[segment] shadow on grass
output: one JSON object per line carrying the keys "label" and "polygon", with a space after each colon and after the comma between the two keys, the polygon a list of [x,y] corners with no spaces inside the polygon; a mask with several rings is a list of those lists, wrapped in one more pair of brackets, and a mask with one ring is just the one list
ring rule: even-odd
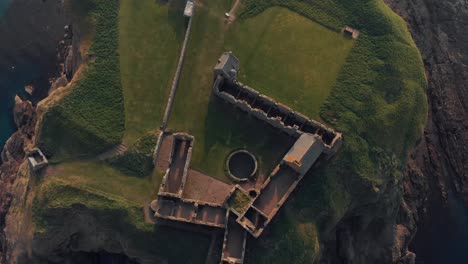
{"label": "shadow on grass", "polygon": [[183,41],[185,34],[185,30],[187,26],[188,22],[188,18],[187,18],[183,15],[186,2],[185,0],[159,0],[160,3],[166,2],[165,5],[168,5],[168,21],[171,26],[175,29],[177,40],[182,41]]}
{"label": "shadow on grass", "polygon": [[[260,163],[260,167],[263,171],[272,169],[280,160],[288,149],[292,146],[294,139],[282,133],[259,120],[236,108],[231,105],[220,100],[212,95],[208,106],[208,110],[205,123],[205,144],[204,148],[207,152],[216,146],[220,146],[228,150],[226,154],[235,149],[244,148],[250,151],[259,158]],[[224,160],[225,157],[217,157]]]}
{"label": "shadow on grass", "polygon": [[[48,230],[44,237],[47,237],[48,232],[52,233],[70,224],[71,219],[76,218],[76,214],[83,215],[87,215],[91,225],[97,225],[99,229],[108,231],[109,237],[115,237],[117,242],[125,241],[129,249],[135,249],[136,252],[150,257],[161,258],[169,263],[182,264],[191,263],[195,264],[204,263],[207,255],[211,237],[207,234],[197,233],[192,231],[161,225],[157,225],[149,226],[150,224],[139,222],[142,212],[135,208],[128,210],[123,208],[105,209],[93,209],[83,205],[74,204],[70,207],[64,208],[48,209],[41,215],[47,219]],[[78,225],[75,230],[79,232],[81,228],[87,228]],[[41,240],[41,234],[38,234],[38,239]]]}

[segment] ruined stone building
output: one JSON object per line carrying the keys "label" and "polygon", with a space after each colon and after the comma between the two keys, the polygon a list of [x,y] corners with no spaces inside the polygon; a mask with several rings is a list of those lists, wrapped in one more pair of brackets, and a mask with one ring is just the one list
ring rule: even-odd
{"label": "ruined stone building", "polygon": [[[192,136],[182,133],[171,134],[165,136],[161,135],[155,151],[155,163],[164,164],[165,175],[161,184],[157,199],[152,202],[151,207],[154,212],[154,216],[158,218],[224,229],[224,237],[221,258],[221,264],[243,263],[245,252],[247,232],[256,238],[260,236],[305,175],[321,156],[329,158],[336,152],[342,143],[342,138],[341,134],[326,126],[305,116],[237,81],[237,74],[240,68],[240,61],[230,52],[225,52],[219,59],[214,69],[213,94],[221,100],[257,119],[288,135],[294,139],[294,143],[289,150],[258,189],[252,195],[238,185],[230,185],[223,183],[219,185],[220,190],[207,189],[206,197],[190,198],[190,194],[186,189],[187,178],[191,172],[190,166],[191,156],[194,140]],[[162,154],[163,145],[167,145],[170,153]],[[205,174],[196,179],[203,181],[202,177],[211,178]],[[212,197],[212,192],[218,192],[216,199]]]}

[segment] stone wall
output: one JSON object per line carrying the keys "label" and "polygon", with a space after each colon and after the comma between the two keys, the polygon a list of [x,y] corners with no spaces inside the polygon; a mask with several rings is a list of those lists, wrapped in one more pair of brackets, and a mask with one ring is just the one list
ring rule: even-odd
{"label": "stone wall", "polygon": [[277,102],[273,99],[260,93],[253,89],[237,81],[233,81],[226,79],[221,76],[217,76],[213,85],[213,93],[222,100],[231,104],[243,111],[295,138],[297,138],[304,133],[308,133],[318,135],[326,147],[325,153],[330,156],[334,154],[341,144],[342,138],[342,134],[337,132],[330,128],[298,112],[294,111],[284,104]]}
{"label": "stone wall", "polygon": [[177,197],[181,198],[183,193],[185,183],[186,183],[188,171],[190,165],[194,140],[193,136],[183,133],[178,133],[173,135],[175,141],[180,140],[184,141],[188,141],[190,145],[188,151],[187,157],[184,165],[184,169],[182,178],[182,182],[177,192],[176,193],[168,192],[166,190],[166,186],[172,165],[174,161],[175,148],[176,144],[174,142],[172,151],[169,160],[170,165],[165,174],[160,185],[159,194],[167,196]]}

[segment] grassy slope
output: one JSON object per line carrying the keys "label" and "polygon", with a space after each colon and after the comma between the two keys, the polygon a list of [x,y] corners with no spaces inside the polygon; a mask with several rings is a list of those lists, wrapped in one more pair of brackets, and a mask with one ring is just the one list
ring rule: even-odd
{"label": "grassy slope", "polygon": [[[92,214],[100,226],[101,230],[112,230],[115,234],[116,239],[121,238],[133,248],[146,254],[153,254],[165,259],[170,263],[203,263],[207,254],[210,238],[206,236],[145,223],[140,205],[133,201],[113,196],[109,194],[55,179],[42,184],[38,191],[33,207],[35,214],[36,231],[40,233],[49,231],[62,230],[66,224],[63,219],[69,219],[73,215],[74,205],[79,204],[86,206],[88,212]],[[179,253],[184,249],[184,254]]]}
{"label": "grassy slope", "polygon": [[111,158],[109,162],[112,166],[116,168],[122,172],[128,175],[139,177],[145,177],[151,174],[154,168],[153,161],[153,153],[157,143],[157,136],[153,133],[146,134],[142,137],[136,142],[126,151],[120,155]]}
{"label": "grassy slope", "polygon": [[155,192],[151,183],[151,179],[147,178],[139,178],[129,176],[105,164],[96,162],[89,162],[72,162],[54,166],[48,176],[66,181],[71,183],[80,185],[105,192],[115,196],[120,196],[133,201],[139,204],[149,200],[154,196]]}
{"label": "grassy slope", "polygon": [[[407,150],[414,144],[421,134],[427,111],[427,107],[423,88],[426,84],[421,59],[403,20],[396,15],[380,0],[354,1],[327,0],[307,1],[258,1],[248,0],[243,17],[255,15],[273,5],[279,5],[289,8],[334,30],[338,30],[345,25],[349,25],[360,30],[361,34],[338,76],[337,81],[329,97],[321,109],[321,118],[343,132],[345,140],[344,148],[339,155],[324,168],[313,171],[305,180],[296,197],[290,205],[291,210],[283,210],[279,219],[272,225],[272,237],[255,242],[257,249],[247,256],[251,263],[270,263],[263,256],[267,251],[276,263],[313,263],[319,246],[312,246],[309,242],[318,236],[302,237],[300,227],[318,225],[321,231],[333,227],[342,216],[354,206],[375,202],[380,193],[376,191],[390,182],[397,183],[401,178],[400,172],[405,162]],[[271,241],[276,241],[277,246],[272,250]],[[290,246],[294,244],[303,251]]]}
{"label": "grassy slope", "polygon": [[173,1],[168,4],[157,4],[152,0],[121,0],[119,19],[119,45],[120,65],[125,107],[125,125],[124,142],[130,144],[149,131],[158,127],[161,123],[170,85],[176,65],[184,32],[184,18],[180,14],[183,9],[184,1],[179,0]]}
{"label": "grassy slope", "polygon": [[[155,172],[147,176],[152,167],[152,153],[155,143],[155,138],[146,133],[159,125],[161,113],[167,96],[167,84],[172,75],[181,38],[180,1],[175,1],[169,6],[156,4],[152,1],[120,1],[120,18],[118,1],[87,0],[82,3],[72,2],[85,21],[92,21],[95,33],[91,49],[97,56],[96,61],[91,63],[83,78],[73,90],[71,94],[48,112],[41,130],[40,145],[54,155],[53,161],[60,161],[72,158],[86,157],[98,153],[108,147],[111,143],[101,141],[99,131],[111,131],[115,137],[111,144],[119,143],[122,133],[124,118],[120,79],[121,75],[125,105],[125,142],[131,145],[127,152],[107,163],[83,160],[63,163],[52,167],[36,192],[34,216],[37,231],[48,232],[63,225],[67,215],[72,213],[74,204],[84,205],[106,229],[117,231],[137,248],[166,258],[170,263],[201,263],[206,256],[209,238],[167,228],[157,228],[144,222],[141,206],[154,198],[163,175]],[[107,108],[107,102],[96,102],[105,99],[114,103],[113,108]],[[102,117],[98,111],[102,108],[110,111]],[[89,121],[98,132],[88,131]],[[186,250],[187,254],[179,254],[180,247]],[[119,17],[121,30],[116,31]],[[120,51],[117,57],[117,45]]]}
{"label": "grassy slope", "polygon": [[120,82],[119,63],[118,59],[117,18],[118,3],[101,0],[86,1],[86,5],[91,5],[93,10],[91,14],[95,23],[95,40],[89,53],[96,55],[96,61],[90,62],[88,68],[83,77],[73,89],[70,94],[49,110],[45,115],[38,136],[37,143],[47,154],[52,155],[52,161],[60,161],[72,158],[94,155],[120,142],[124,128],[124,122],[122,94]]}
{"label": "grassy slope", "polygon": [[[241,62],[241,73],[239,77],[243,82],[263,93],[315,119],[319,119],[320,108],[327,97],[337,78],[338,73],[345,61],[347,56],[353,45],[354,41],[315,23],[308,19],[284,8],[274,7],[254,17],[236,22],[229,31],[225,43],[225,50],[232,50]],[[273,46],[272,43],[279,43]]]}

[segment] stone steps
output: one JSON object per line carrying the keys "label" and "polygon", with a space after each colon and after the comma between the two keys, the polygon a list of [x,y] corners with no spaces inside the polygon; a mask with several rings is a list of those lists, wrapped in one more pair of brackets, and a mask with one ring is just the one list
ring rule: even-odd
{"label": "stone steps", "polygon": [[120,144],[115,146],[108,150],[103,153],[102,153],[97,156],[97,160],[102,161],[107,160],[111,158],[121,154],[128,150],[128,146],[122,143]]}

